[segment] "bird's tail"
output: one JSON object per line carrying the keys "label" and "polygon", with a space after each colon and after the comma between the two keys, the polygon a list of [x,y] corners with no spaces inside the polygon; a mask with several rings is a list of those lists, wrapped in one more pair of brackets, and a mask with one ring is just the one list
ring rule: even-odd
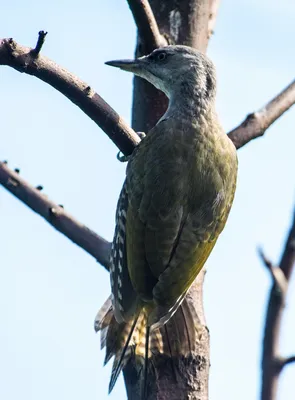
{"label": "bird's tail", "polygon": [[144,359],[148,357],[145,353],[146,348],[145,344],[147,333],[146,327],[147,325],[147,314],[144,309],[133,319],[130,321],[118,324],[114,316],[111,299],[110,296],[99,311],[95,319],[95,332],[101,331],[101,348],[106,347],[105,365],[113,356],[114,358],[109,388],[109,392],[111,392],[121,371],[127,363],[133,353],[134,354],[137,362],[144,363]]}
{"label": "bird's tail", "polygon": [[95,319],[95,330],[101,332],[101,348],[106,347],[105,365],[113,356],[114,358],[109,388],[109,392],[111,392],[121,371],[130,360],[131,356],[135,356],[135,360],[142,374],[142,390],[145,394],[148,369],[148,363],[151,358],[159,354],[164,354],[171,358],[171,362],[180,355],[186,356],[194,351],[197,342],[200,335],[198,318],[192,303],[187,301],[185,298],[171,319],[163,326],[157,329],[150,330],[147,326],[148,316],[148,310],[144,309],[131,321],[122,323],[117,323],[113,311],[111,299],[110,296],[99,311]]}

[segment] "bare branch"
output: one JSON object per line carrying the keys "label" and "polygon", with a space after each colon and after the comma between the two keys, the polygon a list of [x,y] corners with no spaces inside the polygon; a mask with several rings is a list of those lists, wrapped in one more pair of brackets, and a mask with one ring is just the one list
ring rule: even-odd
{"label": "bare branch", "polygon": [[168,44],[166,39],[161,35],[155,18],[153,12],[151,8],[148,0],[127,0],[135,21],[138,30],[139,36],[144,46],[146,52],[148,53],[157,48],[165,46]]}
{"label": "bare branch", "polygon": [[217,13],[220,1],[221,0],[210,0],[210,11],[208,25],[208,39],[210,39],[210,38],[214,32],[215,22],[216,24]]}
{"label": "bare branch", "polygon": [[45,41],[46,36],[48,32],[43,31],[39,31],[38,36],[38,38],[36,46],[32,51],[35,55],[36,57],[39,54]]}
{"label": "bare branch", "polygon": [[295,213],[294,211],[293,219],[293,223],[291,228],[289,234],[285,247],[281,260],[280,265],[280,267],[284,273],[287,280],[290,280],[290,278],[295,262]]}
{"label": "bare branch", "polygon": [[295,103],[295,80],[290,85],[268,103],[264,107],[258,111],[248,115],[244,122],[239,126],[228,133],[228,135],[235,145],[237,149],[243,146],[253,139],[262,136],[267,129],[284,113]]}
{"label": "bare branch", "polygon": [[20,72],[35,76],[52,86],[67,97],[83,111],[98,125],[99,125],[125,156],[131,154],[135,146],[140,142],[140,138],[116,112],[88,85],[77,77],[47,58],[39,54],[37,58],[33,49],[19,45],[12,39],[0,39],[0,65],[6,65],[11,67]]}
{"label": "bare branch", "polygon": [[[279,375],[284,365],[285,361],[280,362],[279,351],[279,335],[281,327],[281,322],[286,298],[288,285],[294,265],[295,259],[295,214],[279,266],[280,267],[274,268],[281,271],[284,275],[285,279],[285,290],[277,290],[277,283],[274,284],[270,292],[264,332],[262,363],[262,379],[261,400],[272,400],[276,399]],[[289,362],[289,363],[293,362],[293,356]]]}
{"label": "bare branch", "polygon": [[291,356],[287,358],[283,359],[282,365],[282,369],[283,368],[289,364],[294,363],[295,361],[295,355],[294,355],[292,356]]}
{"label": "bare branch", "polygon": [[12,171],[4,162],[0,162],[0,184],[4,186],[8,191],[49,222],[52,226],[90,254],[101,264],[108,270],[109,259],[110,243],[76,220],[60,206],[48,199],[46,195],[42,194],[40,186],[36,188],[32,186],[19,176],[17,172]]}
{"label": "bare branch", "polygon": [[258,251],[258,255],[259,255],[263,263],[267,269],[275,268],[274,267],[272,263],[269,258],[267,258],[262,248],[259,247],[257,250]]}

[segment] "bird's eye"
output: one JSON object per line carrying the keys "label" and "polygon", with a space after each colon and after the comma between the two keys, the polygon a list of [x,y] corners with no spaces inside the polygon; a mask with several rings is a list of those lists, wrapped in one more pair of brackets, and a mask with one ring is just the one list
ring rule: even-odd
{"label": "bird's eye", "polygon": [[157,59],[158,61],[162,61],[166,59],[166,53],[162,52],[157,55]]}

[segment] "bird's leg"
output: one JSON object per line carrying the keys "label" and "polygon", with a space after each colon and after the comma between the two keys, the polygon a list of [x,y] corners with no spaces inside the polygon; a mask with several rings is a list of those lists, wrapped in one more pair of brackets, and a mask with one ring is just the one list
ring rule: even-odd
{"label": "bird's leg", "polygon": [[[119,151],[117,154],[117,160],[121,162],[128,162],[130,158],[130,155],[126,156]],[[137,133],[141,140],[147,135],[143,132],[137,132]]]}

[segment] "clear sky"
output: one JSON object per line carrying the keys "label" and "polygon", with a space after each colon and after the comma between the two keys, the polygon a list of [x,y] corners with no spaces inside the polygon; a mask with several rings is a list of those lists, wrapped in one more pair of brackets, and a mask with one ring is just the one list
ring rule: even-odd
{"label": "clear sky", "polygon": [[[99,337],[93,332],[93,319],[98,309],[110,292],[108,275],[95,260],[63,236],[6,191],[0,187],[0,319],[0,397],[6,400],[97,399],[106,400],[110,367],[102,368],[104,353],[100,350]],[[236,199],[226,228],[207,264],[208,270],[205,286],[205,310],[211,333],[211,351],[210,400],[257,400],[260,386],[260,352],[266,300],[270,285],[270,278],[257,256],[256,247],[261,244],[274,263],[279,259],[294,205],[295,137],[295,107],[268,130],[265,137],[249,144],[239,152],[239,175]],[[55,90],[34,78],[5,67],[0,67],[0,104],[1,126],[0,159],[7,159],[11,168],[21,168],[21,175],[34,185],[43,184],[45,194],[62,205],[79,220],[110,240],[113,234],[115,206],[124,175],[125,166],[116,160],[117,149],[101,130],[75,106]],[[132,57],[135,41],[135,27],[125,0],[52,1],[48,2],[11,0],[1,3],[0,37],[12,37],[22,44],[34,47],[38,30],[50,31],[42,52],[92,85],[121,115],[130,120],[132,78],[129,74],[104,66],[104,60]],[[217,107],[223,125],[227,131],[240,123],[248,113],[260,107],[294,79],[294,26],[295,4],[293,0],[270,1],[240,0],[223,0],[221,4],[215,34],[210,43],[209,54],[216,64],[218,75],[218,90]],[[293,278],[284,317],[281,344],[282,355],[295,354],[295,282]],[[294,400],[295,365],[286,368],[280,380],[279,400]],[[119,400],[127,398],[121,377],[109,400]]]}

